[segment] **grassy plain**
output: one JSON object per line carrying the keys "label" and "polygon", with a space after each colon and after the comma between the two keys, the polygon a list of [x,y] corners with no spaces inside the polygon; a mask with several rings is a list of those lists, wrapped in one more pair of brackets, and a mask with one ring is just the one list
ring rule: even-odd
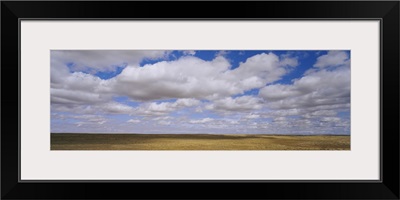
{"label": "grassy plain", "polygon": [[319,135],[317,136],[281,135],[268,135],[264,134],[260,135],[232,134],[226,135],[202,134],[91,134],[51,133],[51,150],[350,150],[350,136]]}

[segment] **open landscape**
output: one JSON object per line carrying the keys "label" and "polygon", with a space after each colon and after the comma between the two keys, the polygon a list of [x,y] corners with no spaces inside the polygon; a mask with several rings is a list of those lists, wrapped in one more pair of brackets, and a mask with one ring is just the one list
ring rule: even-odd
{"label": "open landscape", "polygon": [[350,150],[351,104],[351,54],[350,50],[232,50],[226,49],[204,50],[117,50],[52,50],[50,58],[51,69],[50,86],[50,116],[51,150],[292,150]]}
{"label": "open landscape", "polygon": [[350,150],[350,136],[338,135],[320,135],[312,136],[292,135],[234,134],[142,134],[91,134],[51,133],[51,150]]}

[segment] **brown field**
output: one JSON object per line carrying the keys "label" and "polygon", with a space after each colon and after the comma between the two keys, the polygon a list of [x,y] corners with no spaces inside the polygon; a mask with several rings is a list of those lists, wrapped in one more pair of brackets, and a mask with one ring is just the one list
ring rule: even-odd
{"label": "brown field", "polygon": [[51,133],[51,150],[350,150],[350,136],[337,136],[329,135],[309,136],[287,135],[249,135],[243,134],[239,135],[235,134],[224,135],[204,134],[89,134]]}

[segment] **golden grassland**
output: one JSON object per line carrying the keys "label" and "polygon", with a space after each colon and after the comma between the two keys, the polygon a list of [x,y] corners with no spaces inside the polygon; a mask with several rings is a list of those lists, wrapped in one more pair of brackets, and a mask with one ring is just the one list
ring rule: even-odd
{"label": "golden grassland", "polygon": [[51,133],[51,150],[350,150],[350,136],[321,135],[313,136],[287,135],[245,134],[223,134],[219,135],[213,134],[101,134]]}

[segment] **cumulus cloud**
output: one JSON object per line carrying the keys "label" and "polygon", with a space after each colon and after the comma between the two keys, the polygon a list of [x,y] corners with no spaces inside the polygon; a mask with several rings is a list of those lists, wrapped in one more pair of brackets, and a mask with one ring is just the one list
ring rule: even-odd
{"label": "cumulus cloud", "polygon": [[323,117],[319,120],[322,122],[339,122],[342,120],[338,117]]}
{"label": "cumulus cloud", "polygon": [[140,120],[135,119],[131,119],[126,122],[133,123],[139,123],[142,121]]}
{"label": "cumulus cloud", "polygon": [[317,58],[317,62],[312,66],[320,68],[330,67],[334,67],[346,65],[349,65],[349,56],[346,52],[342,51],[338,51],[332,50],[334,51],[329,51],[328,54],[324,55],[321,56]]}
{"label": "cumulus cloud", "polygon": [[128,114],[132,113],[133,109],[131,106],[126,105],[116,102],[108,102],[103,104],[97,105],[96,109],[104,111],[106,113],[124,114]]}
{"label": "cumulus cloud", "polygon": [[[211,61],[207,61],[191,56],[185,56],[175,61],[164,61],[146,65],[142,67],[135,65],[130,65],[123,70],[118,76],[108,80],[103,80],[96,76],[87,73],[79,72],[69,73],[68,68],[55,59],[52,60],[59,63],[52,65],[52,70],[51,99],[52,103],[65,104],[74,104],[99,103],[111,101],[113,96],[127,96],[134,100],[144,101],[151,100],[177,98],[218,99],[244,93],[244,91],[262,87],[266,84],[280,79],[287,71],[284,67],[294,67],[297,61],[290,62],[286,61],[295,58],[285,58],[281,60],[273,53],[266,54],[264,53],[249,58],[235,69],[230,70],[231,65],[228,60],[223,57],[219,56]],[[99,53],[85,52],[90,58],[109,53],[103,51]],[[67,51],[61,51],[62,54],[80,55],[80,51],[74,53]],[[148,55],[155,56],[161,54],[160,52],[152,53]],[[60,51],[55,51],[51,53],[59,56]],[[123,55],[128,55],[130,51],[124,52]],[[115,52],[113,52],[110,57],[115,57]]]}
{"label": "cumulus cloud", "polygon": [[252,96],[240,96],[242,97],[231,98],[233,97],[228,97],[221,99],[213,101],[212,103],[205,106],[206,109],[209,110],[224,112],[250,111],[252,110],[261,109],[263,106],[263,100],[260,98]]}
{"label": "cumulus cloud", "polygon": [[112,100],[112,94],[110,89],[111,81],[103,80],[98,77],[94,76],[90,74],[79,72],[72,73],[64,74],[64,77],[58,77],[60,80],[51,84],[51,90],[50,88],[51,96],[51,102],[61,104],[78,104],[93,103],[106,102]]}
{"label": "cumulus cloud", "polygon": [[308,118],[313,118],[327,116],[332,117],[330,116],[335,116],[337,115],[337,111],[333,110],[319,110],[312,112],[313,111],[309,112],[305,113],[307,114],[302,115],[303,117]]}
{"label": "cumulus cloud", "polygon": [[276,117],[275,119],[274,117],[274,122],[281,122],[286,121],[286,117]]}
{"label": "cumulus cloud", "polygon": [[249,89],[261,87],[268,83],[271,83],[280,79],[289,71],[290,67],[295,67],[298,63],[296,58],[286,57],[281,59],[276,55],[272,53],[267,54],[263,53],[252,56],[244,62],[240,63],[239,67],[235,69],[228,72],[228,77],[237,80],[241,80],[244,88],[248,90]]}
{"label": "cumulus cloud", "polygon": [[183,51],[183,55],[192,55],[192,56],[196,54],[196,51],[192,50],[185,50],[187,51]]}
{"label": "cumulus cloud", "polygon": [[261,115],[252,113],[251,113],[247,115],[243,118],[248,119],[257,119],[261,117]]}
{"label": "cumulus cloud", "polygon": [[202,118],[204,119],[196,120],[190,120],[189,123],[196,124],[202,124],[207,123],[215,120],[211,118]]}
{"label": "cumulus cloud", "polygon": [[157,117],[147,118],[149,119],[157,121],[167,120],[171,120],[173,118],[169,116],[161,116]]}
{"label": "cumulus cloud", "polygon": [[[289,85],[278,82],[299,65],[300,54],[292,53],[281,54],[261,53],[245,58],[237,66],[233,66],[225,51],[218,52],[212,60],[205,60],[195,57],[197,51],[182,51],[182,56],[173,60],[156,61],[140,65],[142,60],[165,58],[169,52],[165,51],[91,51],[87,52],[51,51],[51,90],[52,130],[95,130],[101,132],[111,131],[120,132],[138,132],[138,129],[144,132],[178,132],[182,130],[200,133],[215,132],[238,133],[313,133],[349,132],[350,117],[339,117],[339,112],[350,113],[350,59],[347,52],[337,51],[330,51],[325,55],[320,55],[301,78],[294,79]],[[100,78],[92,73],[110,71],[119,65],[127,65],[119,74],[106,80]],[[120,122],[112,120],[110,116],[125,115],[124,119]],[[70,123],[69,127],[64,123]]]}
{"label": "cumulus cloud", "polygon": [[[266,102],[265,106],[271,110],[263,114],[263,117],[271,117],[275,123],[284,126],[300,126],[299,122],[307,124],[313,127],[341,127],[339,126],[348,127],[349,119],[344,119],[337,117],[339,112],[350,112],[350,99],[351,85],[350,68],[349,64],[350,60],[345,52],[335,51],[330,51],[328,54],[318,57],[313,69],[307,71],[303,77],[293,80],[292,84],[272,84],[260,89],[259,94]],[[286,118],[292,116],[296,118]]]}
{"label": "cumulus cloud", "polygon": [[52,104],[51,107],[51,111],[54,112],[68,112],[78,114],[94,114],[98,113],[105,114],[131,114],[134,112],[134,108],[130,106],[120,103],[114,101],[110,101],[110,102],[101,103],[89,104]]}
{"label": "cumulus cloud", "polygon": [[71,120],[75,121],[74,124],[74,125],[78,127],[86,125],[89,126],[100,126],[104,124],[108,121],[104,116],[100,115],[62,115],[62,120]]}
{"label": "cumulus cloud", "polygon": [[70,73],[68,67],[65,65],[68,64],[63,62],[59,59],[54,56],[58,54],[54,52],[56,51],[51,51],[51,57],[50,64],[51,68],[50,73],[51,87],[53,87],[63,82],[65,77],[68,77]]}
{"label": "cumulus cloud", "polygon": [[161,125],[169,125],[173,122],[169,121],[161,120],[163,121],[158,121],[158,124]]}
{"label": "cumulus cloud", "polygon": [[279,109],[302,108],[326,105],[331,105],[346,104],[350,102],[350,68],[340,68],[333,71],[322,70],[307,75],[293,82],[293,84],[286,85],[278,84],[266,86],[259,91],[259,96],[265,99],[272,108]]}
{"label": "cumulus cloud", "polygon": [[[116,92],[122,95],[125,95],[138,100],[150,100],[170,98],[199,98],[221,92],[224,88],[231,87],[228,82],[218,79],[217,75],[229,69],[230,63],[222,57],[218,57],[211,61],[205,61],[195,57],[187,56],[175,61],[165,61],[147,65],[142,67],[136,66],[129,66],[123,70],[121,74],[115,78],[116,82],[114,86]],[[229,91],[224,91],[225,95],[229,95]]]}
{"label": "cumulus cloud", "polygon": [[[72,105],[77,104],[89,104],[110,102],[114,94],[113,87],[115,80],[103,80],[89,73],[80,72],[86,70],[90,72],[105,71],[110,71],[114,70],[116,66],[122,65],[124,63],[137,64],[144,59],[154,59],[164,57],[169,53],[166,51],[149,51],[115,50],[51,50],[51,104],[68,104]],[[66,66],[69,65],[77,72],[70,73],[70,69]]]}
{"label": "cumulus cloud", "polygon": [[139,115],[148,116],[154,116],[165,115],[171,112],[187,107],[192,107],[200,104],[200,101],[192,98],[193,99],[179,99],[174,102],[161,102],[159,103],[155,102],[147,103],[143,103],[140,107],[136,108],[134,113]]}
{"label": "cumulus cloud", "polygon": [[54,64],[70,64],[72,68],[76,71],[85,70],[90,70],[94,72],[101,71],[113,71],[117,66],[121,66],[129,64],[136,64],[140,63],[143,59],[157,59],[165,57],[171,52],[169,51],[163,51],[129,50],[51,50],[51,58]]}
{"label": "cumulus cloud", "polygon": [[225,50],[222,50],[218,52],[214,55],[217,56],[226,56],[229,52]]}
{"label": "cumulus cloud", "polygon": [[266,84],[279,80],[284,75],[288,72],[287,67],[294,67],[298,62],[288,62],[287,59],[295,60],[295,58],[285,58],[281,60],[273,53],[267,54],[263,53],[249,58],[235,69],[230,70],[231,65],[226,58],[219,56],[209,62],[192,56],[186,56],[174,61],[165,61],[147,65],[142,67],[136,66],[129,66],[123,70],[121,74],[115,78],[114,88],[117,93],[121,95],[125,95],[135,99],[144,101],[157,99],[180,98],[216,99],[244,93],[244,91],[262,87]]}

